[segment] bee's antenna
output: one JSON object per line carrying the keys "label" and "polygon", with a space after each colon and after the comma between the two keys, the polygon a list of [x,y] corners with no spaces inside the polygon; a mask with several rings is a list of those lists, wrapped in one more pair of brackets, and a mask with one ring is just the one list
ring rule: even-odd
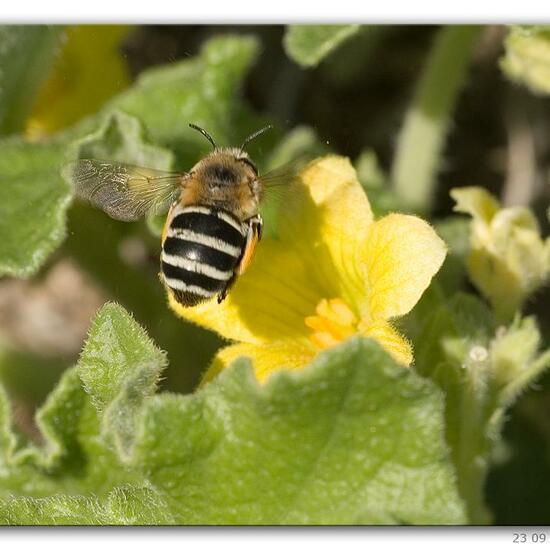
{"label": "bee's antenna", "polygon": [[212,144],[214,151],[217,147],[212,137],[202,128],[194,124],[190,123],[189,126],[194,129],[200,132],[200,133]]}
{"label": "bee's antenna", "polygon": [[274,127],[270,124],[258,130],[246,138],[240,148],[240,152],[243,152],[246,146],[253,140],[267,131],[273,128]]}

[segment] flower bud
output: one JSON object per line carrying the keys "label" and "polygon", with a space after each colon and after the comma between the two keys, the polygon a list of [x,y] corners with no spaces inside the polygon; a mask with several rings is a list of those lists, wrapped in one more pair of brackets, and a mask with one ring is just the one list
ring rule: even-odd
{"label": "flower bud", "polygon": [[515,380],[528,369],[536,355],[540,344],[540,334],[533,316],[522,319],[516,319],[510,327],[500,327],[490,346],[490,351],[493,377],[498,387],[503,387]]}
{"label": "flower bud", "polygon": [[455,211],[471,214],[472,218],[470,241],[471,248],[467,261],[468,272],[472,281],[491,303],[498,318],[504,321],[511,319],[515,311],[519,310],[527,296],[542,285],[550,272],[550,241],[541,239],[538,223],[530,210],[524,207],[501,208],[497,200],[484,189],[476,187],[466,187],[452,190],[451,195],[456,201]]}
{"label": "flower bud", "polygon": [[533,93],[550,94],[550,26],[536,26],[512,26],[505,42],[506,52],[500,63],[502,69],[510,79],[525,84]]}

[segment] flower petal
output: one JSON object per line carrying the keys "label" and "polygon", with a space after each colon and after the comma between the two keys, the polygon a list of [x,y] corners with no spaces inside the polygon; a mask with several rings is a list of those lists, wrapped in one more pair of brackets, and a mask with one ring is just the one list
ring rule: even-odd
{"label": "flower petal", "polygon": [[358,294],[364,292],[364,284],[357,251],[363,247],[373,216],[367,196],[359,183],[354,169],[348,159],[336,156],[327,156],[310,163],[301,174],[301,183],[292,188],[292,194],[281,215],[280,224],[280,234],[283,241],[294,249],[303,260],[310,275],[310,280],[315,282],[321,290],[324,297],[340,296],[350,303],[355,303]]}
{"label": "flower petal", "polygon": [[[304,322],[305,318],[315,313],[316,306],[322,298],[364,292],[364,283],[360,269],[355,263],[358,247],[362,246],[372,219],[372,214],[368,200],[357,179],[353,168],[348,159],[331,156],[312,162],[302,173],[301,182],[292,189],[292,196],[281,217],[280,226],[280,240],[267,238],[260,242],[250,267],[236,282],[225,301],[220,304],[214,299],[192,308],[183,307],[170,297],[170,305],[179,316],[215,331],[226,338],[243,342],[256,343],[299,337],[307,338],[309,332]],[[355,304],[357,299],[348,301]]]}
{"label": "flower petal", "polygon": [[224,301],[218,305],[216,298],[194,307],[183,307],[169,296],[170,307],[181,317],[217,332],[224,338],[255,344],[288,338],[307,338],[309,331],[304,322],[305,318],[312,313],[322,296],[319,291],[312,283],[311,279],[299,257],[281,243],[270,238],[260,243],[250,266],[244,274],[240,276]]}
{"label": "flower petal", "polygon": [[493,218],[500,208],[500,205],[493,195],[483,188],[477,187],[464,187],[460,188],[453,188],[450,193],[451,197],[455,200],[456,204],[454,208],[455,211],[469,214],[475,219],[486,224],[490,224]]}
{"label": "flower petal", "polygon": [[303,368],[312,361],[315,356],[316,352],[311,346],[303,345],[294,341],[278,341],[267,344],[258,345],[254,344],[242,343],[229,346],[220,350],[214,359],[212,364],[203,377],[201,385],[208,382],[233,363],[238,357],[246,356],[251,359],[256,376],[259,381],[263,381],[274,372],[282,369],[293,370]]}
{"label": "flower petal", "polygon": [[367,301],[361,307],[362,317],[368,320],[382,320],[406,314],[413,308],[443,263],[446,253],[446,246],[429,224],[417,217],[399,214],[391,214],[373,223],[370,227],[362,255],[366,271],[367,291]]}
{"label": "flower petal", "polygon": [[413,360],[413,354],[411,344],[402,336],[401,336],[391,324],[385,321],[377,321],[360,326],[360,331],[363,335],[374,339],[389,353],[396,362],[404,366],[409,366]]}

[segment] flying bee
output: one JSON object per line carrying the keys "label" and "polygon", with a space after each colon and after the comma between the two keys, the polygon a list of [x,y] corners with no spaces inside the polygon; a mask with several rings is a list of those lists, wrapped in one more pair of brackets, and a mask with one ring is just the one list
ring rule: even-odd
{"label": "flying bee", "polygon": [[262,233],[262,219],[257,209],[269,183],[291,176],[274,173],[260,177],[256,166],[244,149],[250,142],[272,127],[267,126],[251,134],[239,148],[219,148],[207,131],[191,123],[190,127],[200,132],[213,145],[213,151],[193,166],[189,172],[167,172],[120,163],[94,159],[81,159],[68,165],[64,171],[65,178],[74,183],[77,195],[87,200],[117,220],[134,221],[149,213],[157,213],[169,208],[161,239],[160,279],[177,301],[184,306],[191,307],[217,296],[218,303],[222,303],[235,280],[249,266]]}

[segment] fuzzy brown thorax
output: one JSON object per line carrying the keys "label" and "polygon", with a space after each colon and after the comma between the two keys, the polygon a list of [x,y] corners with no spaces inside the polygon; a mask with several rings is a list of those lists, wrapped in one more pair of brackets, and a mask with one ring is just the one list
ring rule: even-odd
{"label": "fuzzy brown thorax", "polygon": [[189,180],[186,184],[180,200],[183,205],[202,204],[229,211],[243,221],[255,215],[257,211],[262,192],[262,188],[256,168],[246,153],[236,148],[218,148],[196,164],[189,173]]}

